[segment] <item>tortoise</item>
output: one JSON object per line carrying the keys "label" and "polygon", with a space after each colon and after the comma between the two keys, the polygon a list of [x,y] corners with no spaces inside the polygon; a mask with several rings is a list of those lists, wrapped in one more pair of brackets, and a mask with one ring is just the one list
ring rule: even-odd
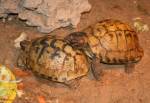
{"label": "tortoise", "polygon": [[[80,32],[74,32],[68,35],[65,39],[68,43],[69,44],[73,46],[74,48],[79,49],[84,51],[88,57],[94,60],[96,60],[93,58],[97,58],[98,59],[100,63],[108,64],[121,65],[125,65],[125,70],[127,73],[131,73],[132,70],[133,72],[134,64],[141,60],[142,57],[144,53],[143,54],[143,50],[139,44],[139,42],[137,34],[128,24],[122,22],[122,21],[111,19],[105,19],[107,20],[103,20],[97,23],[92,26],[87,27],[87,28]],[[96,70],[96,69],[92,71],[98,72]]]}
{"label": "tortoise", "polygon": [[89,64],[88,64],[86,55],[81,51],[79,50],[75,50],[62,39],[55,38],[57,37],[47,36],[43,36],[45,37],[41,37],[28,41],[30,40],[25,40],[21,42],[20,41],[21,48],[20,55],[18,59],[18,66],[24,67],[29,69],[35,73],[36,75],[41,76],[55,82],[64,83],[69,84],[68,80],[69,81],[83,76],[86,75],[89,70]]}

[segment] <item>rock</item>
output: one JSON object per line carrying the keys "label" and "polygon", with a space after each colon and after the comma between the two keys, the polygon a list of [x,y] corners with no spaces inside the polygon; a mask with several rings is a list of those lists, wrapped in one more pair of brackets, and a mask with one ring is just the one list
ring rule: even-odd
{"label": "rock", "polygon": [[3,14],[16,13],[18,13],[20,0],[1,0],[0,3],[0,15]]}
{"label": "rock", "polygon": [[43,0],[23,0],[22,3],[23,8],[24,7],[32,10],[38,8],[38,4],[39,6],[41,4]]}
{"label": "rock", "polygon": [[[62,27],[65,27],[71,25],[74,27],[76,27],[80,20],[81,14],[81,13],[89,11],[91,9],[91,5],[88,2],[88,0],[1,0],[2,3],[0,5],[0,16],[4,16],[4,14],[13,13],[17,13],[19,18],[23,20],[26,20],[26,24],[30,26],[36,26],[39,31],[41,32],[48,33],[54,30],[55,29]],[[5,5],[7,6],[4,6]]]}

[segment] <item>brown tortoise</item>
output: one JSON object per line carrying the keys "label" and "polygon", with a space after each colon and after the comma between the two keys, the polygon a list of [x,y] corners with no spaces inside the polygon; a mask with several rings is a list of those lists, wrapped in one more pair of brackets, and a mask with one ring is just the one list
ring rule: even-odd
{"label": "brown tortoise", "polygon": [[57,39],[53,37],[49,36],[45,36],[45,37],[36,38],[36,39],[29,41],[25,40],[20,43],[21,47],[21,51],[20,55],[18,59],[18,66],[22,66],[30,69],[36,74],[44,76],[44,77],[53,81],[64,83],[66,83],[71,80],[82,76],[86,75],[89,69],[88,63],[87,60],[86,55],[79,50],[75,50],[69,45],[64,41],[60,39]]}
{"label": "brown tortoise", "polygon": [[[121,65],[119,64],[124,64],[126,68],[126,72],[130,72],[136,62],[140,61],[143,55],[143,49],[140,47],[138,37],[136,33],[129,25],[122,22],[118,20],[106,19],[108,20],[104,20],[97,23],[93,26],[90,26],[81,32],[76,32],[72,33],[65,38],[67,42],[75,48],[77,48],[83,50],[89,57],[93,59],[95,57],[99,59],[101,63],[110,64],[116,64]],[[93,52],[93,56],[92,54]]]}

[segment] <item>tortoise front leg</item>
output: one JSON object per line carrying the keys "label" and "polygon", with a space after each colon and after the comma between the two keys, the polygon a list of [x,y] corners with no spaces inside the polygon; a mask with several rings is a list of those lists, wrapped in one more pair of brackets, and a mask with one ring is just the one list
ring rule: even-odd
{"label": "tortoise front leg", "polygon": [[63,84],[68,88],[72,90],[77,89],[80,85],[80,83],[81,77],[78,77],[78,78],[68,81],[64,82]]}
{"label": "tortoise front leg", "polygon": [[94,78],[96,80],[100,80],[102,75],[103,75],[103,70],[101,66],[100,65],[99,59],[95,58],[91,60],[87,60],[91,62],[88,63],[90,63],[89,76],[89,77],[93,79]]}

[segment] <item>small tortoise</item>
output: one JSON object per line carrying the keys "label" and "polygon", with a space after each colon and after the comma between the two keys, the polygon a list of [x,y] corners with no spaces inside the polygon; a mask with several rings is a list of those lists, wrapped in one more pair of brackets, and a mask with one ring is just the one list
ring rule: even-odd
{"label": "small tortoise", "polygon": [[69,45],[64,41],[61,39],[57,39],[54,37],[49,36],[45,36],[45,37],[36,38],[36,39],[29,41],[25,40],[20,43],[21,47],[21,51],[20,55],[18,59],[18,65],[21,66],[31,69],[34,73],[47,78],[53,81],[64,83],[73,79],[86,75],[89,69],[88,63],[87,60],[86,55],[79,50],[75,50]]}
{"label": "small tortoise", "polygon": [[[75,48],[81,49],[91,58],[95,58],[95,57],[99,59],[101,63],[110,64],[115,64],[119,65],[124,64],[126,68],[125,71],[127,72],[131,72],[135,63],[141,60],[141,59],[143,55],[143,49],[140,47],[138,37],[135,31],[128,25],[118,20],[106,19],[108,20],[104,20],[97,23],[93,26],[90,26],[81,32],[76,32],[72,33],[65,38],[67,42]],[[92,55],[91,56],[91,51],[94,54]]]}

